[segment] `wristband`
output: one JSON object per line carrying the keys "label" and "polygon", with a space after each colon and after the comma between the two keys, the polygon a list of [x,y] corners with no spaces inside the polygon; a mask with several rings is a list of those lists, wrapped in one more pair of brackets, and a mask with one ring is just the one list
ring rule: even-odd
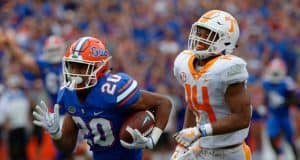
{"label": "wristband", "polygon": [[156,144],[158,141],[160,137],[163,132],[163,130],[157,127],[154,127],[152,131],[150,136],[152,139],[153,144]]}
{"label": "wristband", "polygon": [[202,137],[207,136],[209,136],[213,134],[213,130],[211,124],[210,123],[206,123],[208,124],[200,125],[199,130],[201,134]]}
{"label": "wristband", "polygon": [[61,138],[62,137],[62,133],[59,127],[58,130],[56,133],[52,134],[51,135],[52,139],[57,140]]}

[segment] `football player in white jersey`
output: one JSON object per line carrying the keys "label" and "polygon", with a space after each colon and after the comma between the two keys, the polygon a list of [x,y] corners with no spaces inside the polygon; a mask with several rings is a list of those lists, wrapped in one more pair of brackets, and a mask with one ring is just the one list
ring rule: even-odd
{"label": "football player in white jersey", "polygon": [[171,158],[173,160],[234,160],[251,160],[251,153],[249,147],[243,142],[248,134],[249,127],[251,116],[251,106],[246,84],[248,73],[246,67],[246,62],[237,56],[230,55],[236,47],[239,35],[239,27],[235,18],[230,14],[226,12],[218,10],[211,10],[202,15],[199,20],[192,25],[188,43],[188,49],[181,52],[176,58],[174,64],[174,73],[176,78],[184,88],[185,92],[185,98],[188,105],[185,115],[184,128],[174,136],[178,144]]}

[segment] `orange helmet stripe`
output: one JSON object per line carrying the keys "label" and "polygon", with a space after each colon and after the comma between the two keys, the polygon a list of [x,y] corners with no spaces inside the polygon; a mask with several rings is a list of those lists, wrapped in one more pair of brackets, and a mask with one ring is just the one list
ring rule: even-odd
{"label": "orange helmet stripe", "polygon": [[210,19],[217,13],[219,13],[219,10],[212,10],[206,13],[202,16],[200,17],[199,22],[204,23],[205,23]]}

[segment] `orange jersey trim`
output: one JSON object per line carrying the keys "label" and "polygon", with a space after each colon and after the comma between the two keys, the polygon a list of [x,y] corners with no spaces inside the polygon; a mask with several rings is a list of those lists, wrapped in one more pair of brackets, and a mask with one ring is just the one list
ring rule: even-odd
{"label": "orange jersey trim", "polygon": [[203,74],[207,72],[210,67],[221,57],[223,56],[218,56],[213,59],[212,59],[208,62],[198,71],[195,70],[193,63],[196,57],[194,56],[196,55],[192,55],[189,60],[188,63],[188,67],[194,79],[198,80]]}

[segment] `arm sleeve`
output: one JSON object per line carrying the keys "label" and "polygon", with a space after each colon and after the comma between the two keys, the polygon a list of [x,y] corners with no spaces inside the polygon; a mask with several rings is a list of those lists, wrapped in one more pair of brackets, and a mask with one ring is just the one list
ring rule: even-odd
{"label": "arm sleeve", "polygon": [[226,85],[224,86],[228,86],[235,83],[247,81],[247,80],[249,76],[246,67],[246,62],[239,58],[233,59],[232,62],[226,64],[228,65],[224,65],[224,68],[221,73],[222,76],[221,77],[222,82]]}
{"label": "arm sleeve", "polygon": [[43,70],[47,65],[47,63],[43,60],[41,58],[37,58],[36,57],[35,62],[40,69]]}
{"label": "arm sleeve", "polygon": [[287,77],[285,80],[285,82],[287,86],[287,90],[292,91],[296,90],[296,85],[294,81],[291,77]]}
{"label": "arm sleeve", "polygon": [[[173,72],[174,75],[177,81],[181,84],[180,77],[179,79],[179,75],[178,71],[179,73],[176,63],[174,63]],[[176,62],[176,61],[175,60],[175,62]]]}
{"label": "arm sleeve", "polygon": [[182,79],[182,78],[186,78],[186,77],[185,73],[180,70],[182,70],[181,66],[182,67],[186,65],[186,58],[187,60],[190,54],[191,54],[190,52],[185,50],[186,51],[183,51],[175,58],[173,66],[173,73],[177,81],[182,85],[184,85],[184,83]]}
{"label": "arm sleeve", "polygon": [[121,76],[121,78],[120,82],[118,82],[114,97],[115,97],[115,100],[114,100],[118,107],[119,108],[126,108],[132,105],[133,104],[140,98],[141,92],[138,86],[138,82],[132,78],[128,75],[124,73],[120,73],[117,75]]}

